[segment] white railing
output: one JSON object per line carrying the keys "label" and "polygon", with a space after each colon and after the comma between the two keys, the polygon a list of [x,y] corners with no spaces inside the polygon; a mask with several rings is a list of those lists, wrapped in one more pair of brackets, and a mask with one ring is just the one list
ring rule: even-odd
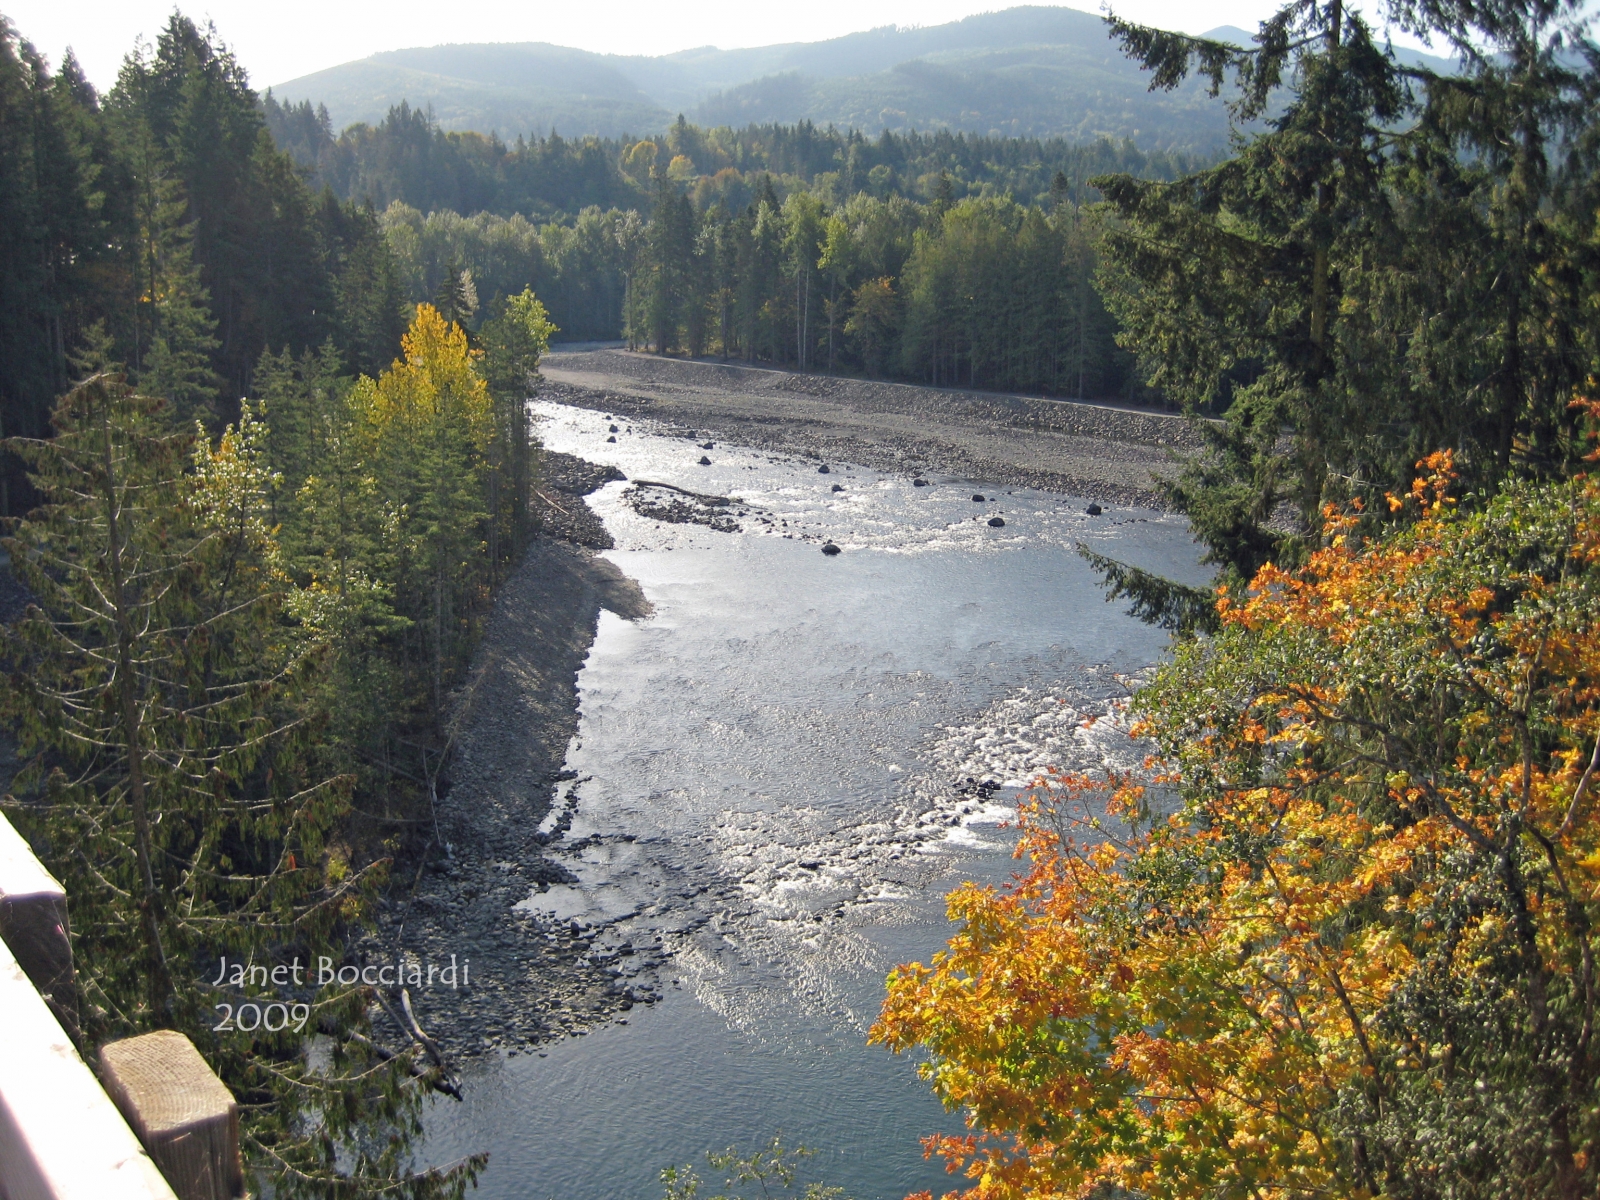
{"label": "white railing", "polygon": [[[67,936],[65,894],[4,817],[0,814],[0,1200],[216,1200],[243,1192],[237,1165],[237,1108],[184,1035],[162,1032],[101,1047],[102,1066],[123,1104],[120,1110],[79,1055],[61,1020],[73,1021],[70,943]],[[143,1132],[179,1192],[175,1191],[129,1122]]]}

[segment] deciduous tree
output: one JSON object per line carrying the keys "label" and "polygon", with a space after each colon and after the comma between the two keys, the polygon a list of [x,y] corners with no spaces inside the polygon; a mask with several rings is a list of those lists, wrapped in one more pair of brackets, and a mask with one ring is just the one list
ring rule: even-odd
{"label": "deciduous tree", "polygon": [[923,1070],[947,1106],[965,1109],[975,1134],[929,1142],[969,1177],[972,1200],[1123,1192],[1152,1197],[1582,1197],[1600,1183],[1600,1048],[1595,1047],[1597,919],[1600,915],[1600,481],[1523,483],[1459,512],[1448,455],[1439,455],[1395,509],[1410,511],[1409,527],[1364,541],[1359,511],[1330,509],[1324,543],[1296,571],[1265,567],[1247,588],[1222,589],[1216,637],[1185,641],[1134,703],[1135,733],[1154,740],[1150,769],[1130,776],[1055,775],[1038,784],[1021,820],[1026,873],[1005,889],[966,884],[949,898],[958,933],[932,963],[897,969],[874,1038],[897,1049],[922,1048],[932,1056]]}

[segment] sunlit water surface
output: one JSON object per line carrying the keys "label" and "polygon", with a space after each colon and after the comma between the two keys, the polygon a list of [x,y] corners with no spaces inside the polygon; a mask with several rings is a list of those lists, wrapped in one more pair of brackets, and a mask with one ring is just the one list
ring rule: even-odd
{"label": "sunlit water surface", "polygon": [[859,1200],[886,1200],[954,1183],[921,1155],[920,1136],[961,1126],[933,1100],[911,1061],[865,1044],[890,966],[930,955],[948,934],[941,897],[959,878],[1004,879],[1014,867],[1004,821],[1012,788],[975,796],[960,786],[976,777],[1015,787],[1039,762],[1119,754],[1110,726],[1081,727],[1123,689],[1116,679],[1158,658],[1164,637],[1106,604],[1077,542],[1190,582],[1205,578],[1182,520],[1152,511],[1110,507],[1094,518],[1079,499],[928,474],[928,485],[843,464],[763,454],[588,410],[538,405],[545,445],[619,467],[627,476],[740,499],[742,533],[654,522],[633,512],[616,482],[589,498],[618,543],[606,556],[640,584],[656,612],[637,624],[606,614],[580,679],[581,724],[566,764],[581,778],[569,842],[600,835],[567,862],[582,884],[529,895],[525,908],[593,924],[614,921],[613,936],[660,947],[664,1000],[632,1009],[626,1021],[530,1054],[479,1062],[465,1070],[465,1103],[440,1102],[429,1115],[431,1159],[485,1149],[492,1157],[478,1194],[495,1199],[642,1200],[661,1196],[660,1168],[692,1161],[706,1174],[704,1151],[783,1138],[818,1150],[807,1171]]}

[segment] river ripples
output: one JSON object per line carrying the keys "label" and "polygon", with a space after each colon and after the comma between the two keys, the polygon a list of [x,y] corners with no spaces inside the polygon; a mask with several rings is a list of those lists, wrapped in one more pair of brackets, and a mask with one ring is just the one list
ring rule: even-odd
{"label": "river ripples", "polygon": [[[1078,543],[1191,582],[1205,578],[1183,521],[1168,514],[1109,506],[1090,517],[1088,500],[943,476],[909,460],[902,476],[725,446],[702,430],[669,430],[562,405],[537,405],[546,446],[618,467],[629,477],[588,498],[617,543],[605,556],[641,584],[655,615],[635,623],[606,614],[580,679],[580,725],[566,764],[577,775],[548,822],[568,826],[551,848],[580,882],[530,893],[518,907],[541,918],[602,928],[596,952],[659,979],[660,1003],[632,1008],[626,1021],[530,1055],[486,1061],[468,1070],[466,1103],[437,1105],[428,1119],[434,1158],[484,1148],[492,1154],[481,1195],[569,1200],[643,1200],[660,1196],[659,1169],[734,1144],[752,1147],[778,1133],[819,1150],[811,1172],[859,1200],[886,1200],[951,1182],[921,1155],[919,1136],[960,1125],[932,1099],[910,1061],[864,1045],[890,966],[932,953],[948,934],[941,895],[960,878],[1003,879],[1013,867],[1005,822],[1018,787],[1044,766],[1135,760],[1138,751],[1116,725],[1114,704],[1161,651],[1163,637],[1105,603]],[[628,502],[635,479],[737,500],[718,509],[739,531],[657,521]]]}

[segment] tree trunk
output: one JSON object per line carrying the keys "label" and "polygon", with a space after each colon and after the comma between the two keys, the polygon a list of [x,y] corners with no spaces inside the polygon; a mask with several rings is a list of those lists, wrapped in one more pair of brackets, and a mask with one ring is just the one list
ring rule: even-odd
{"label": "tree trunk", "polygon": [[125,576],[116,464],[108,400],[103,379],[92,385],[101,413],[103,440],[103,491],[107,522],[107,568],[117,635],[116,699],[121,723],[134,830],[136,864],[141,892],[139,907],[149,961],[148,997],[153,1021],[160,1026],[171,1021],[172,979],[162,940],[163,901],[153,875],[153,852],[145,769],[144,729],[138,701],[138,680],[133,663],[136,641]]}

